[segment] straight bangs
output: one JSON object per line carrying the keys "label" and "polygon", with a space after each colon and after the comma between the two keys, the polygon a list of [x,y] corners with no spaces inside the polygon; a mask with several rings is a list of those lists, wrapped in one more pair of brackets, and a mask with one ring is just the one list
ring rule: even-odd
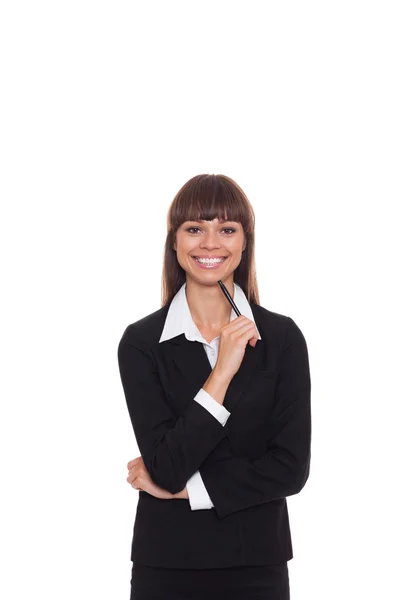
{"label": "straight bangs", "polygon": [[218,176],[205,174],[197,176],[189,180],[177,193],[171,207],[169,228],[175,231],[185,222],[203,220],[210,221],[218,218],[220,222],[231,221],[240,222],[245,233],[250,233],[254,216],[249,209],[249,204],[244,193],[235,181],[223,175]]}

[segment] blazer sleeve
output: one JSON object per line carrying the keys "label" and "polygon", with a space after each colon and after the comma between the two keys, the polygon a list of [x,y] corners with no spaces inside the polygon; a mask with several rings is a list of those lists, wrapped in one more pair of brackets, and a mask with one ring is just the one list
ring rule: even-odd
{"label": "blazer sleeve", "polygon": [[128,410],[136,440],[146,468],[153,482],[174,494],[186,488],[186,483],[222,439],[226,437],[226,430],[217,418],[191,397],[187,407],[178,418],[172,411],[165,399],[154,357],[148,344],[138,339],[130,324],[124,332],[118,346],[118,358],[119,370]]}
{"label": "blazer sleeve", "polygon": [[[209,509],[213,508],[213,504],[209,496],[204,483],[198,469],[187,482],[186,486],[191,510]],[[202,388],[201,388],[194,398],[194,400],[200,402],[224,427],[231,413],[222,405],[217,402],[211,395]]]}
{"label": "blazer sleeve", "polygon": [[297,494],[304,486],[309,476],[311,452],[311,381],[307,345],[301,330],[291,318],[287,317],[288,323],[275,394],[275,403],[272,415],[271,426],[272,435],[264,455],[256,459],[236,457],[218,461],[205,461],[198,469],[220,519],[247,508]]}

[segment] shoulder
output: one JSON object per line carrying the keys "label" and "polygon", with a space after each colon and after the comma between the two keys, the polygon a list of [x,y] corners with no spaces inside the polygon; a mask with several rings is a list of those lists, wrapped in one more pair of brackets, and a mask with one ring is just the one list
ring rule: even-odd
{"label": "shoulder", "polygon": [[151,347],[158,343],[160,337],[162,332],[169,307],[169,305],[167,305],[127,325],[123,332],[119,344],[127,343],[138,346]]}
{"label": "shoulder", "polygon": [[286,342],[293,338],[305,340],[302,330],[294,319],[290,316],[270,310],[260,305],[252,303],[251,305],[252,311],[259,328],[261,327],[265,334],[269,339],[278,340]]}

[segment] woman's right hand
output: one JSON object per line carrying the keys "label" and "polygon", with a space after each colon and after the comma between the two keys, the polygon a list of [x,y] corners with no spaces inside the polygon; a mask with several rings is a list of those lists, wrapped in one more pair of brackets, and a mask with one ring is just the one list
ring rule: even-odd
{"label": "woman's right hand", "polygon": [[254,348],[259,338],[258,333],[255,323],[244,315],[240,315],[224,326],[220,331],[218,356],[216,364],[214,368],[216,372],[225,377],[232,379],[235,374],[238,370],[242,362],[244,356],[247,342]]}
{"label": "woman's right hand", "polygon": [[[149,474],[145,466],[142,456],[136,458],[129,461],[127,465],[128,471],[128,476],[126,480],[135,489],[139,491],[144,491],[158,499],[170,499],[174,497],[172,493],[155,484]],[[178,497],[184,497],[183,495]]]}

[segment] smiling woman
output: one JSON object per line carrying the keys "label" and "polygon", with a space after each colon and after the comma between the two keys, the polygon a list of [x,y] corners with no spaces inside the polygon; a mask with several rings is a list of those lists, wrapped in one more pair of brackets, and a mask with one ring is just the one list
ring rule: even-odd
{"label": "smiling woman", "polygon": [[[126,327],[118,346],[119,368],[132,425],[141,456],[128,462],[128,483],[140,490],[132,543],[131,600],[174,598],[210,599],[220,591],[225,598],[289,600],[288,561],[293,557],[286,497],[300,492],[309,477],[311,428],[310,411],[310,376],[306,340],[292,318],[260,306],[254,258],[254,214],[251,204],[238,184],[228,176],[203,174],[188,180],[174,197],[168,213],[163,272],[162,307]],[[237,316],[218,282],[222,282],[241,313]]]}
{"label": "smiling woman", "polygon": [[[164,251],[162,305],[168,304],[187,279],[186,271],[191,263],[191,272],[195,274],[208,271],[214,271],[213,281],[228,276],[246,290],[248,301],[259,303],[254,254],[255,232],[255,217],[253,207],[241,187],[230,177],[223,175],[204,174],[193,177],[182,186],[173,199],[167,214],[167,234]],[[217,265],[206,264],[206,260],[224,257],[225,261]],[[197,262],[194,257],[200,257],[206,259]]]}

